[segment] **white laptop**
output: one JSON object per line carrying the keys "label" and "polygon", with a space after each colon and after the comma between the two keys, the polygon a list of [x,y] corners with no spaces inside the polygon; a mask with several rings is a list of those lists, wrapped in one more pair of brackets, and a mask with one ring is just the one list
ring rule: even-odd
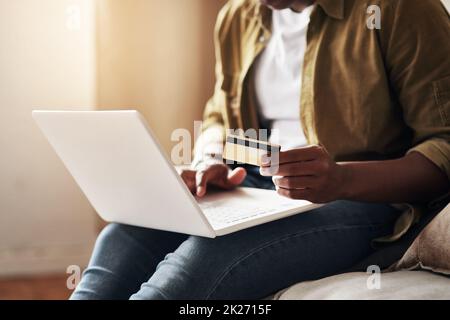
{"label": "white laptop", "polygon": [[238,188],[234,191],[214,193],[201,199],[196,199],[190,192],[162,149],[141,115],[136,111],[34,111],[33,116],[50,143],[99,215],[106,221],[213,238],[310,210],[319,206],[306,201],[292,200],[281,197],[275,191],[247,188]]}

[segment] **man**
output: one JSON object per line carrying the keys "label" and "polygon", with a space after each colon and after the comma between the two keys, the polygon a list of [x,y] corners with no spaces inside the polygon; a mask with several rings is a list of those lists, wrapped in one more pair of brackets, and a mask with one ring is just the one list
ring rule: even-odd
{"label": "man", "polygon": [[[90,265],[74,295],[74,299],[101,298],[164,299],[258,299],[300,281],[316,279],[345,271],[374,252],[371,241],[396,241],[426,212],[427,204],[444,198],[449,189],[450,165],[450,18],[439,0],[233,0],[228,2],[219,15],[216,31],[217,81],[215,93],[205,110],[205,129],[197,143],[193,168],[181,174],[191,191],[201,198],[213,186],[229,189],[241,185],[274,189],[282,196],[327,204],[320,209],[246,230],[213,240],[114,224],[106,228],[99,237]],[[226,128],[246,130],[261,128],[277,132],[284,150],[276,164],[266,157],[261,168],[227,168],[219,158]],[[368,7],[380,8],[381,29],[368,27]]]}

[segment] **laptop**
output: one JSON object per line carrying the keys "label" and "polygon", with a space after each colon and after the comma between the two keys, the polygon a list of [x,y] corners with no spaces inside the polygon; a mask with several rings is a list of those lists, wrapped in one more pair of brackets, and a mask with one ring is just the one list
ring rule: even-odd
{"label": "laptop", "polygon": [[281,197],[275,191],[249,188],[238,188],[233,191],[211,193],[200,200],[193,196],[163,150],[143,117],[136,110],[128,111],[33,111],[33,117],[51,145],[99,215],[106,221],[211,238],[224,235],[314,209],[320,206],[307,201],[293,200]]}

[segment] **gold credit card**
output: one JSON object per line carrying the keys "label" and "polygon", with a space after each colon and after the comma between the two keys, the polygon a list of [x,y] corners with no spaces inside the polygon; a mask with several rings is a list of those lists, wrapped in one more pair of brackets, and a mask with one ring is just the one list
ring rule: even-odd
{"label": "gold credit card", "polygon": [[266,155],[272,157],[279,153],[281,148],[279,145],[271,144],[267,142],[248,138],[242,136],[228,135],[226,139],[223,156],[227,164],[248,164],[250,165],[261,166],[261,156]]}

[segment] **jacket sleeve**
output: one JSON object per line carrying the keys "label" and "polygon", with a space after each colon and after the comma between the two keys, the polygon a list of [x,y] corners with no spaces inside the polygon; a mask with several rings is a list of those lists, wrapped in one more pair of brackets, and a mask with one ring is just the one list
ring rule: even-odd
{"label": "jacket sleeve", "polygon": [[387,39],[386,62],[392,87],[402,107],[401,111],[406,124],[411,128],[413,136],[413,145],[409,152],[419,152],[432,162],[450,177],[450,20],[447,12],[439,0],[399,0],[392,3],[391,11],[387,13],[384,22],[389,35],[386,35]]}

